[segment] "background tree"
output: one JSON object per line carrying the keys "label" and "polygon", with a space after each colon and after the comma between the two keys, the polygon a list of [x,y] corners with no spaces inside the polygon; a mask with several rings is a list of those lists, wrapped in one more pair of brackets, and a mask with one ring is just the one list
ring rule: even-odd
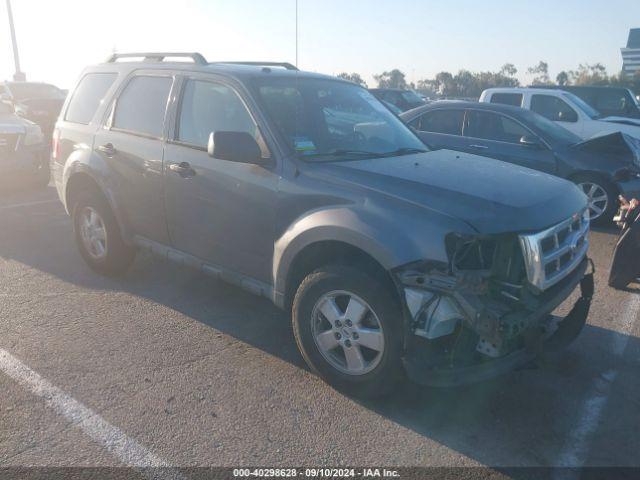
{"label": "background tree", "polygon": [[510,63],[507,63],[502,66],[500,71],[499,73],[505,76],[512,77],[516,75],[518,71],[514,64]]}
{"label": "background tree", "polygon": [[343,72],[337,75],[337,77],[338,77],[362,86],[366,88],[367,88],[367,84],[358,73],[349,73]]}
{"label": "background tree", "polygon": [[449,95],[454,95],[462,97],[471,97],[475,96],[478,89],[478,83],[477,76],[467,70],[460,70],[453,78],[454,87],[452,93]]}
{"label": "background tree", "polygon": [[569,74],[565,71],[562,71],[557,74],[556,79],[556,83],[561,86],[568,85],[570,80]]}
{"label": "background tree", "polygon": [[588,64],[580,64],[577,70],[570,72],[572,83],[576,85],[605,85],[610,83],[606,69],[600,62],[592,65]]}
{"label": "background tree", "polygon": [[548,65],[545,61],[540,61],[536,66],[530,67],[526,72],[532,75],[535,75],[532,81],[532,84],[537,85],[551,84],[548,72]]}
{"label": "background tree", "polygon": [[456,93],[456,88],[452,73],[442,71],[435,76],[434,83],[437,93],[443,96],[454,96]]}
{"label": "background tree", "polygon": [[407,89],[407,83],[405,79],[405,74],[401,71],[397,69],[392,69],[394,70],[384,72],[378,75],[374,75],[374,78],[378,84],[378,88],[396,88]]}

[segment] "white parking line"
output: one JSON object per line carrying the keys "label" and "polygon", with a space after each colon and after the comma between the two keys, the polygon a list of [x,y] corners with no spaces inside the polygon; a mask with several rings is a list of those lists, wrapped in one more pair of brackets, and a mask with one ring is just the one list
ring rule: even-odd
{"label": "white parking line", "polygon": [[0,211],[33,206],[47,204],[56,203],[60,203],[60,200],[56,199],[51,200],[47,200],[22,203],[0,206]]}
{"label": "white parking line", "polygon": [[[584,467],[589,446],[589,439],[596,431],[609,396],[612,385],[618,374],[618,370],[609,370],[596,379],[588,393],[579,415],[580,421],[567,440],[566,447],[561,453],[557,465],[563,467]],[[624,353],[632,333],[633,328],[640,311],[640,296],[635,294],[628,301],[622,318],[623,324],[620,332],[615,335],[612,345],[612,351],[615,356],[621,357]],[[566,472],[562,472],[561,478],[566,478]]]}
{"label": "white parking line", "polygon": [[168,463],[128,436],[119,429],[45,379],[8,352],[0,348],[0,370],[36,395],[44,399],[46,405],[75,425],[96,442],[104,447],[121,462],[127,466],[138,469],[145,476],[149,478],[182,478],[176,471],[157,467],[169,467]]}

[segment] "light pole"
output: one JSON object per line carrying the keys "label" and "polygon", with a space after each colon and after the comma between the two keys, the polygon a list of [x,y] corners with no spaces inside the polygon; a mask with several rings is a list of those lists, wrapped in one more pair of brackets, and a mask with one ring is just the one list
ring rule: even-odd
{"label": "light pole", "polygon": [[15,72],[13,78],[16,81],[25,81],[26,77],[25,73],[21,71],[20,66],[18,50],[15,31],[12,12],[10,0],[6,0],[7,10],[13,50],[13,54],[15,66]]}

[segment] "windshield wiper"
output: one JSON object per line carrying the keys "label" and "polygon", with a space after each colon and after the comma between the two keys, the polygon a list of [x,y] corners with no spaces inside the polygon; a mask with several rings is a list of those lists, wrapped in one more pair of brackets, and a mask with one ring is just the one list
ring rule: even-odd
{"label": "windshield wiper", "polygon": [[377,152],[373,152],[361,150],[341,149],[337,149],[329,152],[316,153],[304,155],[300,155],[302,159],[313,158],[313,159],[325,157],[335,158],[337,157],[360,158],[379,158],[385,156],[386,154]]}
{"label": "windshield wiper", "polygon": [[315,159],[325,157],[329,157],[331,161],[337,157],[342,157],[346,159],[377,158],[383,158],[427,152],[428,150],[410,147],[404,147],[388,152],[375,152],[351,149],[337,149],[329,152],[315,153],[301,156],[302,159]]}
{"label": "windshield wiper", "polygon": [[428,150],[424,149],[409,147],[405,147],[392,151],[386,152],[380,156],[386,157],[390,157],[406,155],[422,153],[428,152]]}

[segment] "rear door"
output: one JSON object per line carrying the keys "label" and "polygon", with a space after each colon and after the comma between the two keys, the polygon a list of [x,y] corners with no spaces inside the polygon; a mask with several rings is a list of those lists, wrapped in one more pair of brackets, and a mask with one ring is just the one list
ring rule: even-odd
{"label": "rear door", "polygon": [[174,79],[170,73],[137,72],[128,79],[120,90],[112,107],[110,117],[104,129],[98,131],[95,138],[94,149],[111,168],[123,213],[134,233],[155,241],[163,243],[169,243],[163,200],[164,181],[162,164],[165,133],[165,118]]}
{"label": "rear door", "polygon": [[462,127],[464,119],[464,109],[460,108],[444,109],[436,109],[427,111],[409,123],[412,127],[416,129],[419,137],[432,149],[445,149],[462,150],[464,147],[464,140],[462,137]]}
{"label": "rear door", "polygon": [[165,151],[166,208],[171,241],[176,248],[224,268],[270,284],[272,280],[272,263],[276,221],[275,217],[279,176],[276,172],[276,164],[268,166],[234,162],[210,157],[206,151],[210,133],[218,131],[249,132],[263,148],[263,158],[270,156],[259,127],[238,90],[223,79],[195,75],[181,80],[180,97],[172,134]]}
{"label": "rear door", "polygon": [[[465,143],[464,151],[501,160],[549,173],[556,173],[556,161],[553,152],[549,150],[541,139],[515,119],[495,112],[480,110],[468,109],[463,131]],[[523,137],[537,141],[537,145],[526,145],[520,142]]]}

